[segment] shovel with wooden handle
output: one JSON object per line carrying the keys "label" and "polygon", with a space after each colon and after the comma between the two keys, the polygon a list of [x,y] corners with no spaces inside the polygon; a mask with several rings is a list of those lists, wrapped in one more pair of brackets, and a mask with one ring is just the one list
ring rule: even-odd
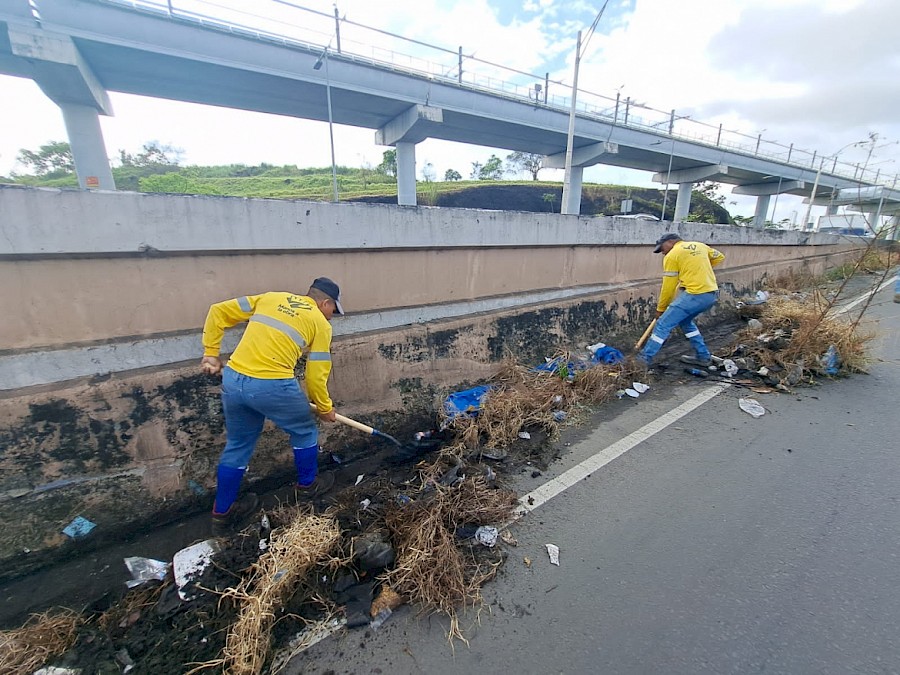
{"label": "shovel with wooden handle", "polygon": [[[387,439],[399,448],[404,449],[404,445],[394,437],[378,430],[368,425],[362,423],[340,414],[335,413],[335,417],[336,421],[350,427],[358,430],[368,435],[378,436]],[[315,411],[318,410],[314,403],[310,403],[310,407]]]}
{"label": "shovel with wooden handle", "polygon": [[634,350],[637,351],[641,349],[649,337],[651,333],[657,322],[657,318],[654,318],[637,342],[636,342],[634,346]]}

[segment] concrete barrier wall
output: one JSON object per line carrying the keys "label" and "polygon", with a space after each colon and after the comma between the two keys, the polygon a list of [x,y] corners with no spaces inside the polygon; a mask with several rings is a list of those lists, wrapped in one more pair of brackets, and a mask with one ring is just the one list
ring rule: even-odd
{"label": "concrete barrier wall", "polygon": [[[512,212],[70,191],[0,186],[0,312],[4,318],[0,356],[0,520],[7,524],[0,535],[0,575],[14,574],[67,551],[72,544],[59,531],[77,514],[98,522],[94,542],[192,508],[207,508],[223,431],[217,381],[197,374],[200,329],[210,302],[273,289],[303,292],[314,277],[327,274],[341,283],[348,316],[335,321],[334,368],[330,388],[340,410],[401,434],[401,420],[427,415],[441,393],[488,376],[504,353],[534,362],[558,349],[618,336],[624,345],[653,315],[662,259],[651,253],[651,244],[665,230],[721,247],[728,259],[718,273],[725,302],[753,292],[765,277],[800,267],[817,274],[851,256],[856,246],[846,238],[685,223],[678,224]],[[268,430],[251,465],[250,478],[291,471],[284,435]],[[348,447],[361,439],[329,426],[322,440],[326,447]],[[226,338],[226,349],[235,344],[239,331]]]}

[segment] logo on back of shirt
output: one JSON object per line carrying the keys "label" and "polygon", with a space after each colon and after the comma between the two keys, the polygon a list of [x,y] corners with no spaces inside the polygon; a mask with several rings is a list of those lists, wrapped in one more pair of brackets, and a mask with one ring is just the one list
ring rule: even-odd
{"label": "logo on back of shirt", "polygon": [[298,313],[294,310],[304,310],[308,311],[313,308],[299,296],[288,294],[286,298],[287,305],[279,303],[277,310],[280,312],[292,317],[296,317]]}

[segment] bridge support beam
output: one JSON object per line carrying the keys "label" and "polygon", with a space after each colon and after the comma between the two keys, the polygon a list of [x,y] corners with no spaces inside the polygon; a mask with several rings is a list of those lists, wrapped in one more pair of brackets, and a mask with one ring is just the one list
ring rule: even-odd
{"label": "bridge support beam", "polygon": [[[573,149],[572,162],[572,168],[570,176],[570,187],[566,202],[561,205],[561,214],[580,214],[584,168],[599,163],[601,157],[606,154],[618,154],[618,144],[607,142],[599,142]],[[546,156],[543,161],[543,166],[547,168],[565,168],[565,152]]]}
{"label": "bridge support beam", "polygon": [[416,172],[415,143],[399,142],[396,145],[398,196],[398,204],[412,206],[417,205],[416,184]]}
{"label": "bridge support beam", "polygon": [[115,190],[116,188],[108,159],[97,110],[91,107],[71,104],[60,104],[74,160],[80,189],[92,189]]}
{"label": "bridge support beam", "polygon": [[114,190],[115,186],[108,160],[98,115],[109,115],[113,113],[107,93],[69,36],[25,26],[8,26],[11,53],[28,64],[28,75],[33,78],[44,93],[61,108],[74,159],[79,185],[82,189],[95,188]]}
{"label": "bridge support beam", "polygon": [[752,223],[752,227],[760,229],[764,228],[769,204],[771,197],[770,195],[759,195],[757,198],[756,209]]}
{"label": "bridge support beam", "polygon": [[673,221],[680,221],[687,217],[690,208],[691,194],[694,183],[711,178],[718,175],[728,173],[728,167],[724,165],[708,165],[687,169],[655,173],[651,179],[655,182],[669,184],[675,183],[679,184]]}
{"label": "bridge support beam", "polygon": [[679,183],[673,220],[677,222],[684,220],[688,216],[694,182]]}
{"label": "bridge support beam", "polygon": [[417,104],[410,107],[376,131],[375,142],[379,145],[395,146],[397,151],[398,204],[415,206],[417,202],[416,195],[416,177],[415,144],[429,137],[428,131],[429,127],[443,122],[443,112],[440,108]]}

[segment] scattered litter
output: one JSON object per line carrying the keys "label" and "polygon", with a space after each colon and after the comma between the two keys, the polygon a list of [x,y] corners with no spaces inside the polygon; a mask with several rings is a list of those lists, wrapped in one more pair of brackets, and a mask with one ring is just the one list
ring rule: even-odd
{"label": "scattered litter", "polygon": [[586,346],[587,351],[593,354],[598,350],[606,347],[606,344],[602,342],[598,342],[594,344]]}
{"label": "scattered litter", "polygon": [[496,527],[488,526],[480,526],[475,533],[475,539],[481,544],[489,548],[493,548],[496,544],[499,532]]}
{"label": "scattered litter", "polygon": [[496,474],[491,467],[487,466],[485,469],[484,477],[487,482],[492,482],[496,480]]}
{"label": "scattered litter", "polygon": [[398,494],[395,499],[398,504],[402,506],[408,505],[413,501],[408,495],[402,494]]}
{"label": "scattered litter", "polygon": [[553,412],[553,418],[555,422],[561,422],[565,420],[567,416],[567,412],[563,410],[558,410]]}
{"label": "scattered litter", "polygon": [[73,539],[81,538],[89,534],[97,525],[79,515],[76,517],[64,528],[62,532]]}
{"label": "scattered litter", "polygon": [[529,432],[525,431],[522,431],[517,434],[520,439],[524,439],[529,440],[531,437]]}
{"label": "scattered litter", "polygon": [[431,438],[433,434],[433,430],[429,430],[427,431],[419,431],[414,434],[414,441],[422,441]]}
{"label": "scattered litter", "polygon": [[444,411],[449,419],[453,419],[458,416],[474,416],[479,411],[485,396],[489,391],[491,387],[487,384],[469,389],[452,393],[448,396],[444,403]]}
{"label": "scattered litter", "polygon": [[352,545],[354,560],[358,562],[363,571],[382,569],[393,564],[396,557],[396,553],[390,544],[386,542],[381,534],[376,532],[371,532],[355,538]]}
{"label": "scattered litter", "polygon": [[378,613],[373,619],[370,624],[370,628],[373,630],[377,630],[389,619],[392,614],[392,610],[389,608],[385,608],[378,612]]}
{"label": "scattered litter", "polygon": [[768,387],[751,387],[751,391],[757,393],[766,394],[775,393],[776,390]]}
{"label": "scattered litter", "polygon": [[552,400],[553,400],[554,403],[558,403],[557,404],[562,402],[563,398],[561,395],[555,395]]}
{"label": "scattered litter", "polygon": [[275,654],[270,672],[279,673],[289,661],[299,654],[331,635],[346,624],[346,619],[341,617],[324,620],[309,626],[293,637],[287,645]]}
{"label": "scattered litter", "polygon": [[359,474],[356,479],[355,484],[355,486],[357,486],[362,482],[364,478],[364,474]]}
{"label": "scattered litter", "polygon": [[404,598],[388,585],[383,585],[379,594],[373,601],[371,606],[370,613],[371,617],[377,617],[377,615],[386,609],[393,611],[399,607],[404,603]]}
{"label": "scattered litter", "polygon": [[624,393],[630,397],[634,398],[638,398],[640,396],[639,392],[634,389],[630,388],[624,389]]}
{"label": "scattered litter", "polygon": [[371,504],[371,500],[367,498],[360,502],[360,506],[362,510],[366,510],[370,505]]}
{"label": "scattered litter", "polygon": [[639,382],[632,382],[632,388],[639,393],[642,394],[646,392],[650,389],[649,385]]}
{"label": "scattered litter", "polygon": [[836,346],[832,343],[819,360],[822,370],[828,375],[835,375],[838,373],[841,363],[840,358]]}
{"label": "scattered litter", "polygon": [[604,346],[592,352],[592,358],[591,360],[593,364],[600,364],[613,365],[621,363],[624,361],[624,354],[619,350],[615,348],[607,346]]}
{"label": "scattered litter", "polygon": [[765,409],[759,402],[754,399],[748,398],[739,398],[739,407],[744,411],[756,418],[763,416],[765,413]]}
{"label": "scattered litter", "polygon": [[79,669],[74,669],[52,666],[48,666],[35,671],[34,671],[33,675],[81,675],[82,671]]}
{"label": "scattered litter", "polygon": [[697,368],[685,368],[684,371],[686,373],[699,378],[704,378],[708,377],[708,372],[704,370]]}
{"label": "scattered litter", "polygon": [[734,360],[730,359],[726,359],[722,362],[722,366],[726,373],[727,377],[732,377],[737,374],[739,369],[737,365]]}
{"label": "scattered litter", "polygon": [[173,557],[174,574],[179,596],[185,601],[193,599],[194,595],[185,590],[186,586],[196,578],[200,576],[210,563],[212,556],[221,550],[221,543],[214,539],[209,539],[179,550]]}
{"label": "scattered litter", "polygon": [[509,530],[503,530],[499,535],[501,540],[508,545],[513,546],[517,546],[518,542]]}
{"label": "scattered litter", "polygon": [[191,491],[195,494],[199,496],[204,496],[207,494],[207,490],[195,480],[192,479],[188,481],[188,486]]}
{"label": "scattered litter", "polygon": [[336,464],[342,464],[344,461],[342,457],[335,453],[330,453],[330,457],[332,461]]}
{"label": "scattered litter", "polygon": [[126,557],[124,560],[125,565],[132,577],[132,579],[125,582],[128,588],[132,588],[151,580],[163,580],[168,572],[169,567],[169,563],[153,559],[142,557]]}
{"label": "scattered litter", "polygon": [[492,460],[499,461],[505,459],[508,455],[508,451],[504,449],[498,448],[486,448],[481,453],[484,458]]}
{"label": "scattered litter", "polygon": [[754,318],[748,319],[748,328],[752,330],[757,331],[762,330],[763,326],[762,322]]}
{"label": "scattered litter", "polygon": [[616,398],[621,399],[625,396],[626,392],[624,389],[620,389],[616,391]]}
{"label": "scattered litter", "polygon": [[551,564],[559,566],[559,547],[553,544],[545,544],[547,550]]}
{"label": "scattered litter", "polygon": [[525,566],[530,568],[532,564],[532,560],[528,557],[524,557],[523,560],[523,564],[524,562]]}
{"label": "scattered litter", "polygon": [[756,371],[758,375],[764,377],[768,375],[770,371],[768,367],[764,366],[763,366]]}

